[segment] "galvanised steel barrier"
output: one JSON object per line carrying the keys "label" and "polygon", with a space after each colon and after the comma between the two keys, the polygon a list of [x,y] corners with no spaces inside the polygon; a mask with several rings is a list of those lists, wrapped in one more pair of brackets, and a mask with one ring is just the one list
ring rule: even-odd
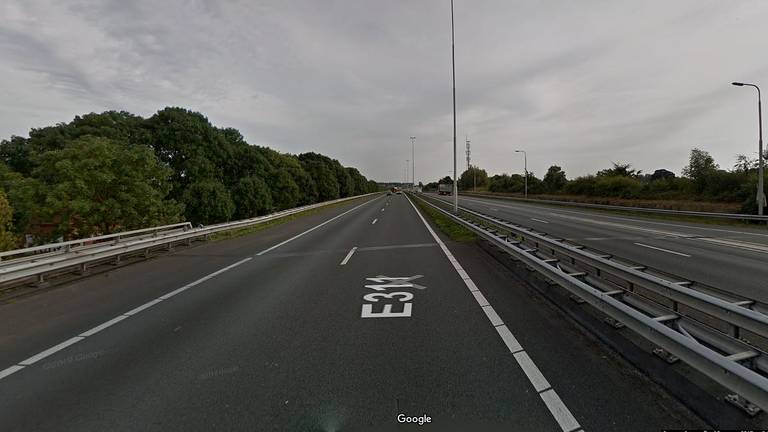
{"label": "galvanised steel barrier", "polygon": [[574,297],[593,306],[611,319],[617,328],[626,326],[660,348],[654,351],[670,363],[679,359],[733,392],[725,398],[751,415],[768,408],[768,356],[765,350],[768,346],[768,307],[758,302],[733,296],[725,298],[695,289],[695,284],[655,273],[643,266],[620,262],[612,256],[586,250],[583,246],[571,244],[496,217],[460,207],[459,216],[440,206],[448,204],[438,199],[439,206],[420,196],[424,202],[460,224],[475,232],[551,282],[564,288]]}
{"label": "galvanised steel barrier", "polygon": [[248,227],[290,215],[333,204],[377,194],[378,192],[307,205],[253,218],[201,227],[192,227],[189,222],[131,231],[103,236],[49,244],[0,253],[0,286],[9,286],[35,281],[39,284],[45,283],[47,276],[75,271],[85,273],[88,267],[101,262],[112,261],[118,264],[123,257],[143,254],[148,257],[149,252],[161,248],[171,249],[175,245],[184,243],[189,244],[194,240],[207,237],[215,233]]}

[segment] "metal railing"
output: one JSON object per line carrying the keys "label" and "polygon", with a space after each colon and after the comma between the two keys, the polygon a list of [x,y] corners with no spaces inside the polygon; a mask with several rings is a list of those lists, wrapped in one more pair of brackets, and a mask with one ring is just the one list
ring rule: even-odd
{"label": "metal railing", "polygon": [[553,283],[562,286],[573,296],[592,305],[611,319],[617,328],[626,326],[659,347],[655,352],[670,362],[681,360],[733,392],[726,399],[753,415],[768,406],[768,318],[766,305],[752,300],[725,295],[721,296],[695,289],[696,284],[653,272],[643,266],[620,262],[612,256],[586,249],[489,215],[461,207],[459,216],[441,207],[446,202],[418,197],[424,202],[492,243]]}
{"label": "metal railing", "polygon": [[195,228],[188,222],[125,232],[96,237],[49,244],[4,252],[0,253],[0,258],[5,258],[0,263],[0,285],[5,287],[35,281],[39,284],[43,284],[48,276],[75,271],[85,273],[90,266],[107,261],[119,263],[122,258],[142,254],[147,257],[150,251],[160,248],[170,249],[175,245],[184,243],[189,244],[196,239],[205,238],[215,233],[244,228],[320,207],[377,194],[377,192],[318,203],[285,210],[259,217]]}
{"label": "metal railing", "polygon": [[474,193],[462,193],[461,195],[472,197],[479,197],[503,200],[518,201],[541,204],[548,204],[575,207],[589,208],[609,210],[616,210],[665,215],[670,215],[700,217],[719,219],[741,220],[748,221],[768,221],[768,215],[755,215],[731,213],[706,212],[648,208],[587,203],[568,201],[537,199]]}

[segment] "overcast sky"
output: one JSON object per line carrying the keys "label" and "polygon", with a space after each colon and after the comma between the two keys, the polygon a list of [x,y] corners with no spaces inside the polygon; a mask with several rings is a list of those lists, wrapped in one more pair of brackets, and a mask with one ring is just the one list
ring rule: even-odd
{"label": "overcast sky", "polygon": [[[449,0],[159,1],[55,1],[3,0],[0,10],[0,138],[27,134],[30,128],[70,121],[77,114],[123,109],[147,117],[166,106],[181,106],[204,113],[215,125],[239,128],[249,142],[293,153],[317,151],[359,168],[367,177],[382,181],[403,179],[406,159],[411,159],[409,136],[416,135],[416,179],[427,182],[449,173],[452,151],[450,13]],[[551,163],[561,165],[570,177],[593,172],[616,162],[626,162],[646,172],[663,167],[679,173],[694,145],[710,152],[722,167],[732,167],[736,153],[757,155],[756,95],[754,89],[728,85],[735,80],[768,83],[768,0],[558,1],[456,0],[456,67],[460,172],[465,167],[464,138],[470,136],[473,163],[493,173],[522,171],[522,157],[513,150],[527,149],[529,169],[541,177]]]}

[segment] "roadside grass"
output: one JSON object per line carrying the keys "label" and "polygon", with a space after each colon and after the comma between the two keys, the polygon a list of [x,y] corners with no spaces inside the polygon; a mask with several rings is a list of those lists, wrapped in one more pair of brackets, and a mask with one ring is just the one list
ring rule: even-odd
{"label": "roadside grass", "polygon": [[449,236],[450,239],[454,241],[463,242],[475,241],[478,237],[475,233],[453,221],[443,214],[425,203],[420,199],[414,198],[416,204],[435,224],[442,232]]}
{"label": "roadside grass", "polygon": [[358,198],[325,206],[318,208],[311,209],[282,217],[245,228],[238,229],[216,233],[210,236],[210,241],[220,241],[244,236],[254,234],[272,227],[286,223],[301,217],[317,214],[331,208],[358,202],[364,198]]}

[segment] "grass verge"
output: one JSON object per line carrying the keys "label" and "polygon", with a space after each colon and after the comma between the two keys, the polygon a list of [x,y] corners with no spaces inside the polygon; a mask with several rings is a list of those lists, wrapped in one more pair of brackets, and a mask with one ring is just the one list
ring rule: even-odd
{"label": "grass verge", "polygon": [[210,241],[218,241],[230,239],[252,234],[265,230],[272,227],[286,223],[298,218],[319,213],[328,209],[340,206],[358,202],[364,198],[358,198],[321,207],[307,210],[302,212],[289,215],[245,228],[219,232],[211,235]]}
{"label": "grass verge", "polygon": [[416,204],[435,224],[442,232],[449,236],[450,240],[462,242],[474,241],[477,239],[477,235],[470,230],[453,221],[442,213],[425,203],[421,199],[413,198]]}

